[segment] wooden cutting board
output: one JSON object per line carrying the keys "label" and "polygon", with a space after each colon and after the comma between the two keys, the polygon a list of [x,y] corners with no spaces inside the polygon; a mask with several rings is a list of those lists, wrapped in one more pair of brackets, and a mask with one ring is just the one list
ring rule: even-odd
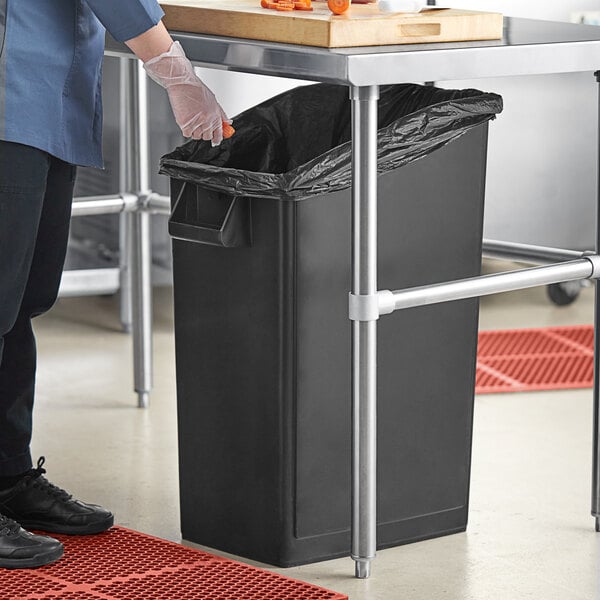
{"label": "wooden cutting board", "polygon": [[501,39],[503,34],[503,18],[501,14],[451,9],[441,9],[427,10],[417,14],[380,12],[376,4],[353,4],[345,15],[334,16],[327,7],[326,2],[313,2],[314,12],[299,11],[285,12],[262,8],[259,0],[162,0],[161,5],[165,13],[165,24],[169,30],[324,47],[345,47]]}

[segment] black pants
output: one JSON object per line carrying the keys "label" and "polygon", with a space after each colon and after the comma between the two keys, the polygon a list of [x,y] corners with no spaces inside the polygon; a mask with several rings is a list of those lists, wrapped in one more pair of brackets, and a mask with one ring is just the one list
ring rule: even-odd
{"label": "black pants", "polygon": [[29,447],[31,438],[36,362],[36,349],[31,319],[49,310],[56,300],[67,246],[75,172],[75,167],[32,147],[0,140],[0,477],[19,474],[32,467]]}

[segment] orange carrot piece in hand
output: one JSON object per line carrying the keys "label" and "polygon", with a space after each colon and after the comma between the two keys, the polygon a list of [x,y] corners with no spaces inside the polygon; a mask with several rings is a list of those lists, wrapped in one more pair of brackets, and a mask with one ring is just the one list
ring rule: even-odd
{"label": "orange carrot piece in hand", "polygon": [[328,0],[327,3],[330,10],[336,15],[340,15],[347,11],[350,6],[350,0]]}
{"label": "orange carrot piece in hand", "polygon": [[235,129],[228,123],[227,122],[223,122],[222,127],[223,125],[223,137],[224,139],[228,139],[232,137],[235,133]]}

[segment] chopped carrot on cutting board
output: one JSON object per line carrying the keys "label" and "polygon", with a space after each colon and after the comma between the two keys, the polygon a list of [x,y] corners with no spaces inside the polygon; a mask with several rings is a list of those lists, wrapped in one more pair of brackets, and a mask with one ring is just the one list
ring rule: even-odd
{"label": "chopped carrot on cutting board", "polygon": [[263,8],[274,9],[281,11],[291,11],[295,10],[312,11],[311,0],[260,0],[260,3]]}
{"label": "chopped carrot on cutting board", "polygon": [[235,131],[235,130],[229,123],[223,122],[223,137],[224,139],[228,139],[230,138],[234,135]]}
{"label": "chopped carrot on cutting board", "polygon": [[335,15],[340,15],[347,11],[350,6],[350,0],[327,0],[328,7]]}

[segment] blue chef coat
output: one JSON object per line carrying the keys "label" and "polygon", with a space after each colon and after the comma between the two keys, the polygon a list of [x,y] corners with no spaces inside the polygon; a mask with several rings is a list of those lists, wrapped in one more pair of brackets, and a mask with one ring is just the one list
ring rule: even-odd
{"label": "blue chef coat", "polygon": [[102,167],[101,136],[102,125],[101,70],[104,45],[105,27],[118,42],[128,40],[145,32],[159,22],[164,14],[156,0],[0,0],[0,139],[36,147],[70,163],[85,166]]}

